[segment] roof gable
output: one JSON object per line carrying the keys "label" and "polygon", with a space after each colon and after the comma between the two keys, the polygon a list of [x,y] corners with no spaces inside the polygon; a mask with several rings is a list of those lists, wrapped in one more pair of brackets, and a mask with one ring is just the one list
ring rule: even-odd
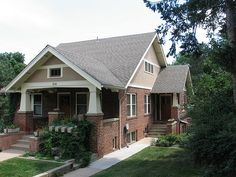
{"label": "roof gable", "polygon": [[83,77],[98,88],[101,89],[101,83],[99,82],[81,69],[77,66],[75,65],[63,55],[59,53],[56,49],[48,45],[27,65],[25,69],[14,78],[5,88],[5,90],[6,92],[14,90],[18,88],[32,73],[36,71],[36,69],[44,63],[52,55],[56,56],[59,59],[64,63]]}
{"label": "roof gable", "polygon": [[166,68],[162,69],[158,76],[154,85],[151,92],[154,93],[180,93],[184,91],[187,79],[192,79],[190,78],[189,77],[189,69],[188,65],[176,65],[172,66],[167,66]]}

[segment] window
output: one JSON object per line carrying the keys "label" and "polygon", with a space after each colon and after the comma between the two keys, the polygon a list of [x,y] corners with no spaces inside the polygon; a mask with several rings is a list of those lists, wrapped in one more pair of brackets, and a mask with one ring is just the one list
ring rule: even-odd
{"label": "window", "polygon": [[62,68],[49,68],[48,78],[49,76],[49,78],[62,77]]}
{"label": "window", "polygon": [[87,93],[77,93],[76,96],[76,111],[77,115],[81,114],[85,114],[87,113],[87,109],[88,105],[87,107],[88,100]]}
{"label": "window", "polygon": [[146,72],[153,73],[153,65],[150,63],[145,61],[145,70]]}
{"label": "window", "polygon": [[117,136],[116,136],[112,139],[113,149],[114,150],[118,148],[117,143],[118,145],[117,140]]}
{"label": "window", "polygon": [[151,111],[150,107],[151,109],[151,100],[150,95],[144,95],[144,113],[146,114],[150,114],[150,109]]}
{"label": "window", "polygon": [[42,116],[42,94],[34,94],[33,97],[33,112],[34,116]]}
{"label": "window", "polygon": [[136,116],[136,94],[127,94],[127,116],[132,117]]}
{"label": "window", "polygon": [[137,138],[136,137],[137,131],[132,131],[134,132],[127,133],[127,143],[132,143],[137,141]]}

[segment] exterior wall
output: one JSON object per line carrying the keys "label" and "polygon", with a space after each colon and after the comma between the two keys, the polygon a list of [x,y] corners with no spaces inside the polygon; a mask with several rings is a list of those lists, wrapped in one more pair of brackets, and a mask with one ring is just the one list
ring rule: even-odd
{"label": "exterior wall", "polygon": [[27,132],[32,132],[33,130],[33,113],[31,112],[17,112],[15,115],[14,120],[14,124],[18,126],[19,128],[20,126],[20,130]]}
{"label": "exterior wall", "polygon": [[145,61],[142,62],[137,71],[135,75],[130,84],[133,85],[148,87],[152,88],[160,71],[160,65],[159,65],[157,57],[154,50],[153,46],[151,46],[151,47],[147,53],[145,57],[145,60],[149,61],[154,64],[156,64],[153,67],[154,72],[152,73],[145,72]]}
{"label": "exterior wall", "polygon": [[[129,124],[129,128],[128,132],[138,131],[137,132],[137,140],[143,139],[145,135],[144,134],[145,128],[151,124],[152,120],[152,114],[146,115],[144,115],[144,95],[150,93],[150,90],[144,89],[135,88],[131,87],[128,87],[126,93],[124,91],[120,91],[120,109],[121,116],[120,114],[121,122],[121,145],[123,148],[126,144],[126,135],[124,132],[124,128],[127,122]],[[136,99],[137,108],[136,117],[128,118],[127,115],[127,95],[125,94],[128,93],[136,93],[137,96]]]}
{"label": "exterior wall", "polygon": [[18,140],[22,138],[25,134],[24,132],[20,132],[18,133],[10,134],[0,135],[0,150],[4,150],[9,149],[11,145],[15,144],[17,141]]}
{"label": "exterior wall", "polygon": [[28,83],[40,82],[44,82],[61,81],[68,81],[81,80],[85,80],[85,79],[73,70],[71,68],[67,67],[63,67],[63,76],[60,78],[47,78],[47,69],[39,69],[34,72],[25,82]]}
{"label": "exterior wall", "polygon": [[160,66],[160,64],[159,64],[157,56],[155,50],[153,46],[152,45],[144,58],[152,63],[156,64],[156,65]]}
{"label": "exterior wall", "polygon": [[103,149],[103,153],[106,154],[113,151],[114,150],[116,149],[113,149],[113,138],[117,137],[117,147],[119,147],[119,120],[115,121],[107,122],[103,120],[103,140],[104,144]]}
{"label": "exterior wall", "polygon": [[63,62],[54,56],[53,56],[47,60],[43,65],[44,66],[51,65],[64,64]]}

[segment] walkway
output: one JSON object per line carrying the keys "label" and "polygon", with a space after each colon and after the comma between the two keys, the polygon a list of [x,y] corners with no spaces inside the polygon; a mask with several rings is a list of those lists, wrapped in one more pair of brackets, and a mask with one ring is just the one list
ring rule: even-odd
{"label": "walkway", "polygon": [[79,169],[69,173],[64,176],[67,177],[88,177],[101,171],[108,168],[125,159],[133,155],[147,147],[150,146],[151,138],[145,138],[135,143],[130,145],[129,148],[123,148],[120,150],[118,150],[106,155],[102,158],[90,164],[88,167]]}
{"label": "walkway", "polygon": [[23,151],[12,149],[8,149],[6,150],[5,150],[1,152],[0,153],[0,162],[6,160],[16,157],[23,155],[25,152]]}

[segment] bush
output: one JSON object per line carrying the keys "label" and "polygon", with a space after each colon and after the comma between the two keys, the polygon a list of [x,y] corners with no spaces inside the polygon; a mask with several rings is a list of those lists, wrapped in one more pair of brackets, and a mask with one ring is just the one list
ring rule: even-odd
{"label": "bush", "polygon": [[167,134],[169,135],[162,136],[156,140],[156,146],[167,147],[173,146],[174,145],[178,145],[176,144],[183,146],[187,147],[186,146],[188,145],[186,145],[188,141],[188,135],[186,134],[175,135],[173,134]]}
{"label": "bush", "polygon": [[[90,157],[91,153],[89,153],[89,137],[91,129],[91,123],[87,121],[80,121],[76,124],[77,128],[74,128],[72,133],[57,132],[53,131],[49,131],[48,128],[44,130],[42,135],[40,136],[41,140],[40,149],[40,153],[46,156],[52,157],[56,156],[60,156],[63,159],[68,159],[73,158],[78,162],[80,162],[82,166],[84,166],[88,165],[90,161]],[[73,120],[71,125],[76,123]]]}

